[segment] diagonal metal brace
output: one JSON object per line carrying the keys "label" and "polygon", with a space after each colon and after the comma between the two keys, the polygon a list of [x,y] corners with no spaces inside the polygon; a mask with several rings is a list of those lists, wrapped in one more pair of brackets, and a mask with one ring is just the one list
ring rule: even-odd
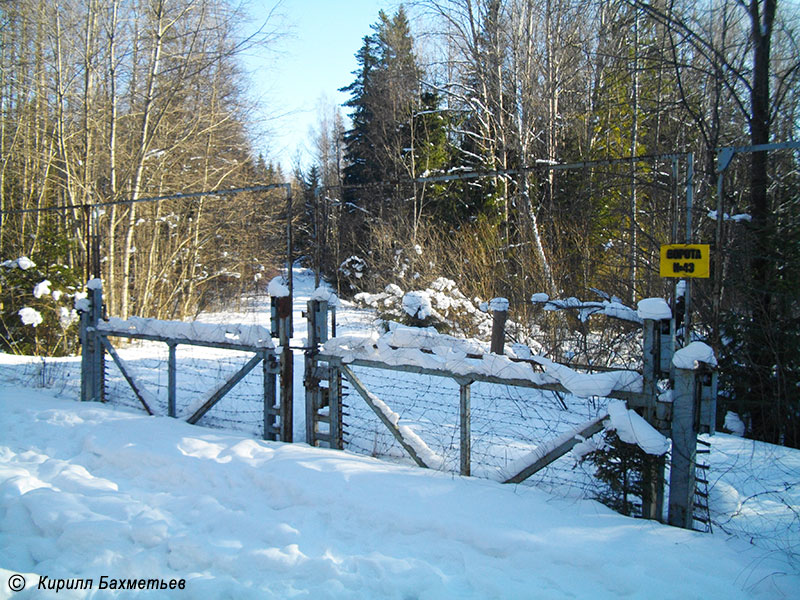
{"label": "diagonal metal brace", "polygon": [[571,450],[574,446],[578,444],[581,438],[587,438],[597,433],[603,429],[603,421],[609,417],[605,414],[579,427],[580,428],[550,442],[551,449],[548,445],[544,445],[545,452],[540,456],[531,464],[523,469],[515,475],[503,482],[505,483],[519,483],[526,479],[553,462]]}
{"label": "diagonal metal brace", "polygon": [[149,415],[153,415],[154,414],[143,396],[143,388],[138,385],[134,379],[128,372],[123,361],[106,337],[102,335],[97,335],[98,338],[105,349],[107,350],[118,367],[134,393]]}
{"label": "diagonal metal brace", "polygon": [[379,400],[373,393],[369,391],[363,383],[348,366],[342,364],[337,367],[350,382],[354,388],[389,430],[398,442],[412,458],[418,466],[425,468],[430,468],[419,456],[414,448],[405,439],[400,431],[388,418],[378,406],[375,400]]}
{"label": "diagonal metal brace", "polygon": [[252,358],[236,373],[227,381],[192,415],[187,420],[188,423],[195,424],[218,402],[237,384],[246,376],[261,362],[262,358],[261,354],[257,354]]}

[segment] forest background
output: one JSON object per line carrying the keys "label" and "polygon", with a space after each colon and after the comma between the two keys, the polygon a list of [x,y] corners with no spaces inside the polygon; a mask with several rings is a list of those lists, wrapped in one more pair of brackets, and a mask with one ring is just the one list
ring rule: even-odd
{"label": "forest background", "polygon": [[[421,290],[439,277],[451,278],[469,298],[508,297],[517,324],[545,324],[553,348],[565,331],[593,327],[574,316],[559,321],[529,301],[535,293],[557,298],[593,294],[631,304],[645,297],[663,296],[678,307],[683,287],[658,276],[659,245],[690,238],[714,246],[713,277],[692,284],[693,332],[713,346],[721,362],[721,414],[735,409],[753,437],[800,448],[800,217],[797,149],[735,154],[726,171],[721,197],[717,185],[718,149],[796,140],[800,123],[800,9],[794,1],[762,0],[593,0],[418,0],[390,14],[381,11],[361,44],[346,106],[325,108],[313,139],[314,161],[287,174],[263,158],[252,136],[243,54],[255,47],[275,47],[283,33],[270,17],[256,34],[245,36],[246,7],[222,0],[69,0],[58,2],[3,0],[0,5],[0,237],[3,349],[23,353],[67,353],[77,344],[69,302],[89,276],[103,277],[109,315],[180,318],[253,291],[286,261],[285,230],[291,221],[297,250],[346,296],[391,285]],[[19,316],[25,306],[40,312],[42,324]],[[683,199],[690,180],[695,203],[688,213]]]}

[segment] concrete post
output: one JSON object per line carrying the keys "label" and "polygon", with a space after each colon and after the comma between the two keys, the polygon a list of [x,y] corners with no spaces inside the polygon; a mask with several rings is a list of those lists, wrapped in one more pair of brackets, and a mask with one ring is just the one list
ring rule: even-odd
{"label": "concrete post", "polygon": [[694,370],[681,369],[675,368],[674,373],[674,383],[672,409],[672,443],[668,521],[670,525],[691,529],[693,524],[693,506],[695,489],[697,430],[695,426],[697,409],[696,374]]}
{"label": "concrete post", "polygon": [[[657,401],[658,395],[658,381],[662,378],[663,350],[662,337],[665,321],[645,319],[643,326],[643,391],[647,399],[647,404],[644,409],[643,416],[647,422],[658,429]],[[662,458],[653,461],[652,467],[643,473],[643,497],[642,516],[646,518],[660,521],[663,517],[664,491],[664,472],[665,462]],[[669,326],[669,319],[665,323]]]}
{"label": "concrete post", "polygon": [[97,334],[97,326],[102,315],[102,285],[91,285],[88,289],[88,297],[89,305],[88,310],[81,312],[82,375],[81,384],[81,401],[102,401],[104,388],[104,352]]}

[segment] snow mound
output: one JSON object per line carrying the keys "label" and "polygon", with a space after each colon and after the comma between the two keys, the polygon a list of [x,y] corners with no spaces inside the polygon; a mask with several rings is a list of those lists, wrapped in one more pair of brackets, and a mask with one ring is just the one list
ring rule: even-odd
{"label": "snow mound", "polygon": [[670,441],[655,429],[633,410],[627,408],[624,402],[612,399],[608,406],[609,419],[604,428],[608,431],[615,431],[620,439],[625,443],[637,445],[645,452],[651,455],[660,456],[666,453],[670,447]]}
{"label": "snow mound", "polygon": [[411,317],[423,320],[431,316],[433,313],[430,297],[425,291],[412,291],[405,294],[402,299],[402,307],[405,313]]}
{"label": "snow mound", "polygon": [[[702,535],[653,522],[622,517],[592,501],[564,501],[537,490],[390,464],[371,458],[298,444],[272,443],[192,426],[175,419],[141,416],[99,404],[58,400],[31,389],[10,389],[2,381],[3,427],[0,493],[0,577],[5,585],[13,573],[23,574],[31,591],[19,597],[50,597],[33,591],[41,577],[94,579],[94,590],[50,594],[55,598],[356,598],[459,598],[465,600],[532,597],[563,598],[727,598],[796,598],[800,578],[774,555],[724,534]],[[141,578],[183,579],[186,590],[97,592],[101,576],[135,581]],[[724,496],[731,507],[749,508],[736,489],[713,488],[711,501]]]}
{"label": "snow mound", "polygon": [[727,410],[724,421],[724,429],[728,431],[732,434],[741,437],[745,436],[746,430],[746,426],[737,413]]}

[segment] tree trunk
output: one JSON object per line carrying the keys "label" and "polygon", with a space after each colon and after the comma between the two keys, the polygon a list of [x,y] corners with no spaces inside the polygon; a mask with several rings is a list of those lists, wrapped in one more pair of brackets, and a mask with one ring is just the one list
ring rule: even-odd
{"label": "tree trunk", "polygon": [[153,36],[145,99],[142,111],[142,118],[140,134],[137,150],[137,159],[134,177],[131,186],[131,203],[129,207],[127,229],[123,254],[120,316],[123,320],[128,318],[130,307],[130,281],[134,231],[136,220],[136,202],[140,196],[145,164],[148,157],[148,152],[152,134],[150,124],[153,109],[156,80],[159,73],[164,32],[164,8],[163,1],[159,1],[155,8],[155,28]]}

